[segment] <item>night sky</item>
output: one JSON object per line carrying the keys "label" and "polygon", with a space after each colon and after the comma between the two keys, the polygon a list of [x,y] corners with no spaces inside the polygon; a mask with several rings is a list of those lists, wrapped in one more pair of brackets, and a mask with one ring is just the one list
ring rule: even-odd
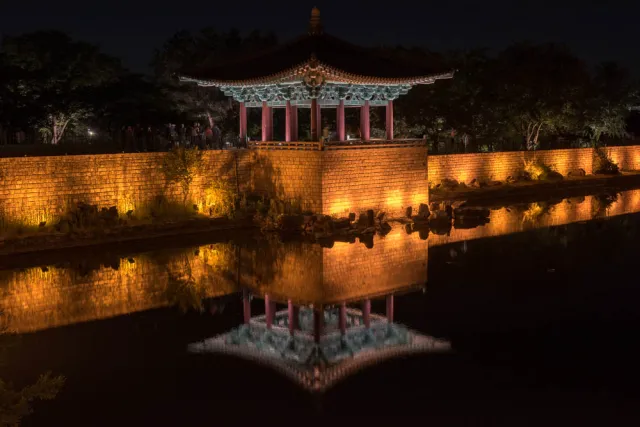
{"label": "night sky", "polygon": [[640,43],[638,37],[640,14],[640,1],[599,1],[597,6],[583,2],[503,0],[499,1],[439,0],[334,1],[248,0],[177,0],[173,1],[161,0],[90,0],[78,1],[24,0],[18,1],[0,0],[0,32],[12,35],[35,30],[51,28],[67,31],[74,37],[100,44],[106,52],[122,58],[123,62],[134,71],[147,72],[153,49],[158,47],[175,32],[182,29],[197,29],[210,25],[225,31],[233,26],[244,32],[254,29],[274,30],[282,41],[306,31],[310,10],[314,5],[320,8],[325,32],[362,45],[392,44],[421,45],[437,51],[451,49],[478,47],[501,48],[515,41],[527,40],[536,42],[553,41],[566,44],[579,56],[593,64],[603,60],[616,60],[631,68],[640,77]]}

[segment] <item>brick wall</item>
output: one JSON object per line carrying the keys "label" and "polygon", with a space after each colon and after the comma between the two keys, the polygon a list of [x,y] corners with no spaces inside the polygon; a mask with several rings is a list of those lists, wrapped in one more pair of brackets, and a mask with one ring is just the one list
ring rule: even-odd
{"label": "brick wall", "polygon": [[[504,181],[509,176],[517,176],[523,169],[525,160],[533,160],[534,152],[516,152],[477,153],[467,154],[435,155],[429,156],[428,166],[430,183],[438,183],[445,178],[458,180],[467,183],[474,179],[481,180],[491,180]],[[593,173],[593,151],[590,147],[582,149],[539,150],[535,152],[535,157],[556,170],[565,177],[570,170],[582,168],[588,174]]]}
{"label": "brick wall", "polygon": [[635,145],[631,146],[627,146],[607,147],[606,150],[611,159],[616,163],[617,163],[622,170],[640,170],[640,145]]}
{"label": "brick wall", "polygon": [[427,148],[414,147],[416,148],[391,148],[325,151],[322,180],[322,191],[323,213],[341,215],[350,212],[360,212],[367,209],[382,210],[391,215],[402,215],[408,205],[417,208],[420,203],[428,203],[427,166]]}

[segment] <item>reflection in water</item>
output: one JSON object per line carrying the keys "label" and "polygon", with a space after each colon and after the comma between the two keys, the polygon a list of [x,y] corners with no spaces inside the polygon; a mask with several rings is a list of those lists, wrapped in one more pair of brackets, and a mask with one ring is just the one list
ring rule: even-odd
{"label": "reflection in water", "polygon": [[329,305],[372,298],[424,285],[427,280],[428,247],[506,234],[640,211],[640,190],[624,191],[616,196],[590,196],[495,209],[490,211],[489,223],[473,228],[459,228],[456,224],[445,234],[406,231],[402,225],[396,225],[386,237],[375,237],[371,250],[362,242],[351,243],[337,242],[330,248],[300,241],[283,241],[273,238],[262,238],[232,243],[218,243],[182,249],[165,249],[130,255],[87,254],[74,261],[52,265],[37,265],[29,268],[0,271],[0,302],[4,320],[12,332],[28,332],[172,305],[201,309],[201,299],[231,294],[248,287],[257,295],[269,294],[274,301],[285,303],[290,300],[299,305]]}

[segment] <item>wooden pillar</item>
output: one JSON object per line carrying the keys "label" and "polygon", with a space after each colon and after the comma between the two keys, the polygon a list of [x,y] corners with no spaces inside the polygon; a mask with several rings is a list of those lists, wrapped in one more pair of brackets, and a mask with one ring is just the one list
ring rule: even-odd
{"label": "wooden pillar", "polygon": [[288,321],[289,331],[291,335],[294,335],[294,333],[297,327],[297,314],[294,306],[292,300],[288,300]]}
{"label": "wooden pillar", "polygon": [[337,127],[337,131],[338,141],[342,141],[346,140],[345,123],[345,110],[344,101],[345,100],[341,99],[338,106],[336,111],[337,113],[336,121]]}
{"label": "wooden pillar", "polygon": [[239,132],[240,146],[243,146],[247,139],[247,111],[246,106],[244,102],[240,102],[239,117],[240,122],[239,127]]}
{"label": "wooden pillar", "polygon": [[292,128],[291,135],[292,141],[298,141],[299,137],[298,128],[298,108],[297,106],[293,106],[291,107],[292,111]]}
{"label": "wooden pillar", "polygon": [[318,126],[318,116],[316,113],[318,105],[317,103],[317,99],[313,98],[311,100],[311,110],[310,114],[311,122],[310,128],[311,138],[312,141],[319,141],[318,135],[319,137]]}
{"label": "wooden pillar", "polygon": [[360,127],[361,131],[361,139],[364,141],[370,141],[370,113],[369,102],[367,99],[361,107]]}
{"label": "wooden pillar", "polygon": [[363,311],[362,309],[363,317],[363,321],[365,325],[365,327],[369,328],[370,326],[370,317],[371,305],[371,301],[370,299],[366,299],[363,303]]}
{"label": "wooden pillar", "polygon": [[391,294],[386,296],[386,315],[388,322],[389,323],[393,323],[394,319],[394,296],[395,295]]}
{"label": "wooden pillar", "polygon": [[265,306],[265,316],[266,328],[271,329],[273,321],[273,306],[271,302],[268,294],[265,294],[264,298]]}
{"label": "wooden pillar", "polygon": [[289,100],[286,101],[285,114],[285,141],[287,142],[291,142],[292,140],[292,127],[293,123],[292,116],[292,108],[291,104]]}
{"label": "wooden pillar", "polygon": [[393,126],[394,122],[393,115],[393,101],[389,100],[386,107],[386,136],[387,140],[392,140],[394,137],[394,131]]}
{"label": "wooden pillar", "polygon": [[244,290],[243,288],[243,316],[244,324],[249,324],[250,322],[251,316],[251,312],[250,297],[249,290],[245,288]]}
{"label": "wooden pillar", "polygon": [[262,141],[268,141],[269,139],[269,131],[270,125],[269,121],[270,115],[270,109],[268,106],[266,101],[263,101],[262,106]]}
{"label": "wooden pillar", "polygon": [[324,316],[324,312],[322,307],[318,308],[314,308],[313,314],[314,328],[314,339],[316,343],[318,343],[322,334]]}
{"label": "wooden pillar", "polygon": [[346,311],[346,303],[342,302],[340,306],[339,317],[339,325],[340,331],[342,335],[346,334],[346,320],[347,316]]}

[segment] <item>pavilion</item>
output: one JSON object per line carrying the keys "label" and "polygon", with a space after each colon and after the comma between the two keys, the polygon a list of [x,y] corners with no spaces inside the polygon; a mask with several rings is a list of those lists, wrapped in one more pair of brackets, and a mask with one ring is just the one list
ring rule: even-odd
{"label": "pavilion", "polygon": [[203,87],[217,87],[240,103],[240,120],[239,135],[241,143],[247,141],[247,108],[262,108],[262,142],[273,142],[273,108],[285,108],[285,142],[298,141],[298,108],[310,108],[310,132],[312,141],[321,141],[321,109],[336,108],[336,140],[346,141],[345,107],[360,108],[360,141],[367,142],[371,140],[370,127],[370,107],[379,106],[386,108],[386,141],[394,140],[393,123],[393,101],[417,84],[431,84],[440,79],[448,79],[454,77],[451,71],[393,59],[374,50],[356,46],[327,34],[323,32],[319,9],[313,8],[311,15],[308,34],[259,54],[220,64],[213,67],[184,71],[180,78],[184,82],[194,82]]}

